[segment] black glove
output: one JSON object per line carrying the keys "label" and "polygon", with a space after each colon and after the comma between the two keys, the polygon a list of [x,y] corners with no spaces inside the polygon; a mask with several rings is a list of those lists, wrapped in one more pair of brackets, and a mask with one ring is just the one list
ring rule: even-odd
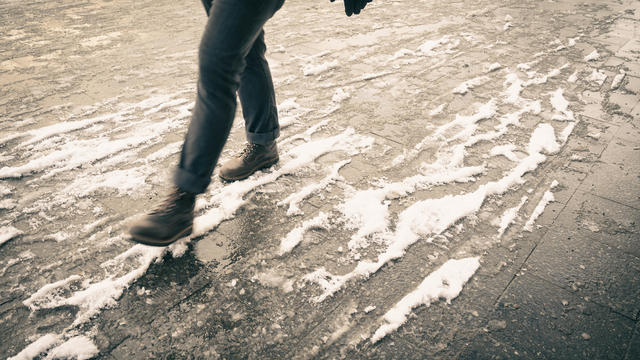
{"label": "black glove", "polygon": [[[351,16],[353,14],[359,14],[362,9],[364,9],[367,4],[373,0],[344,0],[345,10],[345,12],[347,16]],[[336,0],[331,0],[329,1],[333,2]]]}

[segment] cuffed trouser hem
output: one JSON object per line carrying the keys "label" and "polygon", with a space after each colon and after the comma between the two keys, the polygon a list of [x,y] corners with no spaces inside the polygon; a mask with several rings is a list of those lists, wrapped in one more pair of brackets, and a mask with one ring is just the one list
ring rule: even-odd
{"label": "cuffed trouser hem", "polygon": [[193,193],[198,194],[204,193],[206,189],[211,181],[211,177],[204,178],[193,174],[185,170],[180,168],[176,168],[173,175],[173,181],[176,186],[182,190]]}
{"label": "cuffed trouser hem", "polygon": [[246,132],[246,137],[249,143],[262,145],[266,145],[272,142],[277,139],[280,134],[280,130],[281,129],[277,128],[271,132],[263,133],[256,133]]}

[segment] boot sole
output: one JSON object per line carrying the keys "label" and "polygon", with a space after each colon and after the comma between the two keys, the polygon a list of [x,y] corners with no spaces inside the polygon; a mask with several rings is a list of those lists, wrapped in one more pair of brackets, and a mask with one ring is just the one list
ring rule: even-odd
{"label": "boot sole", "polygon": [[279,157],[273,160],[269,160],[259,165],[251,171],[245,174],[242,174],[235,177],[226,177],[219,173],[219,177],[223,180],[227,182],[231,182],[245,179],[247,178],[256,172],[260,170],[268,168],[274,165],[279,161]]}
{"label": "boot sole", "polygon": [[193,226],[191,225],[177,234],[173,237],[169,239],[163,240],[156,239],[143,236],[137,236],[131,235],[131,240],[134,242],[146,245],[162,247],[167,246],[175,242],[181,238],[190,235],[192,231]]}

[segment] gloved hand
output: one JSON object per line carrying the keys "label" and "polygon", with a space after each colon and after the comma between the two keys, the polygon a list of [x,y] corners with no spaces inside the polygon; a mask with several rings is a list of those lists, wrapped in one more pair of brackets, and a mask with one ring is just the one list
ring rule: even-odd
{"label": "gloved hand", "polygon": [[[362,9],[364,9],[367,4],[373,0],[344,0],[345,10],[345,12],[347,16],[351,16],[353,14],[359,14]],[[336,0],[331,0],[329,1],[333,2]]]}

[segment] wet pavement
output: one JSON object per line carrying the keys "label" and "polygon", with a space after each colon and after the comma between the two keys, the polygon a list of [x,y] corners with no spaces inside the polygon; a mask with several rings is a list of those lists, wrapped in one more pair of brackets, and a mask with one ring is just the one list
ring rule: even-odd
{"label": "wet pavement", "polygon": [[[281,163],[242,182],[227,185],[216,178],[198,204],[195,235],[163,250],[131,244],[125,232],[128,225],[164,195],[189,119],[195,90],[197,47],[206,16],[198,1],[177,5],[171,1],[3,1],[0,10],[0,357],[129,359],[136,358],[271,359],[512,359],[517,358],[640,359],[640,179],[640,4],[636,1],[397,1],[374,1],[361,15],[347,18],[338,3],[289,0],[265,28],[282,126]],[[442,294],[414,306],[400,325],[376,342],[371,336],[391,319],[385,315],[450,259],[478,258],[480,266],[449,303]],[[240,109],[222,161],[242,149],[244,133]],[[438,286],[451,290],[456,283],[449,277]]]}

